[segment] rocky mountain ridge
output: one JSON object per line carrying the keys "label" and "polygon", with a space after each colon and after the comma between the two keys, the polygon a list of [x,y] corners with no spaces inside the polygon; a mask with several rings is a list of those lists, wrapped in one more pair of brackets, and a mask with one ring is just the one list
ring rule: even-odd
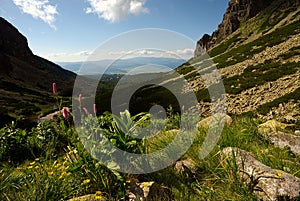
{"label": "rocky mountain ridge", "polygon": [[[213,74],[215,66],[221,75],[226,92],[227,106],[227,112],[233,115],[250,114],[265,120],[275,119],[280,121],[297,122],[300,120],[300,113],[299,109],[300,99],[299,76],[300,42],[300,9],[298,0],[294,1],[274,0],[265,8],[260,11],[253,17],[245,21],[240,23],[238,28],[224,39],[222,39],[225,35],[221,36],[218,40],[210,41],[206,47],[207,55],[196,51],[196,56],[188,62],[176,70],[188,80],[190,86],[198,98],[200,111],[203,116],[209,116],[211,106],[208,88],[213,86],[208,86],[204,81],[202,72],[208,72],[205,75]],[[229,15],[233,5],[243,1],[231,1],[225,15]],[[203,45],[198,43],[196,48],[205,49]],[[188,86],[182,91],[185,93],[190,90]],[[208,47],[211,43],[213,46]]]}
{"label": "rocky mountain ridge", "polygon": [[[197,42],[196,48],[194,53],[196,57],[200,55],[203,51],[207,51],[214,47],[233,33],[238,29],[243,22],[245,22],[254,17],[273,3],[277,0],[263,0],[265,1],[257,0],[232,0],[228,3],[228,7],[222,21],[219,25],[217,30],[212,33],[212,35],[206,34]],[[299,6],[300,2],[299,0],[286,0],[284,7]]]}

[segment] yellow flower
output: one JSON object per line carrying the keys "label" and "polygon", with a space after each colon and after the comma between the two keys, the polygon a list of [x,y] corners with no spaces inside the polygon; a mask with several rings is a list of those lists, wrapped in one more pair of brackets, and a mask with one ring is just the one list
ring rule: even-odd
{"label": "yellow flower", "polygon": [[60,163],[59,163],[55,165],[54,168],[59,168],[60,167]]}
{"label": "yellow flower", "polygon": [[32,167],[35,163],[36,162],[31,162],[30,164]]}
{"label": "yellow flower", "polygon": [[64,173],[63,171],[59,177],[59,179],[63,178],[66,174],[65,170]]}
{"label": "yellow flower", "polygon": [[50,175],[53,175],[53,171],[47,173]]}
{"label": "yellow flower", "polygon": [[41,159],[37,158],[36,157],[35,161],[39,161]]}
{"label": "yellow flower", "polygon": [[90,183],[90,179],[87,179],[83,181],[82,185],[86,185],[86,184]]}
{"label": "yellow flower", "polygon": [[31,165],[27,167],[29,168],[27,169],[32,169],[34,167]]}
{"label": "yellow flower", "polygon": [[144,182],[142,183],[141,183],[144,188],[146,188],[152,186],[152,184],[155,182]]}
{"label": "yellow flower", "polygon": [[95,195],[97,196],[101,196],[102,194],[102,192],[100,191],[96,191]]}
{"label": "yellow flower", "polygon": [[38,169],[39,167],[40,166],[35,166],[35,169]]}
{"label": "yellow flower", "polygon": [[104,200],[102,196],[95,196],[95,198],[94,196],[95,200]]}

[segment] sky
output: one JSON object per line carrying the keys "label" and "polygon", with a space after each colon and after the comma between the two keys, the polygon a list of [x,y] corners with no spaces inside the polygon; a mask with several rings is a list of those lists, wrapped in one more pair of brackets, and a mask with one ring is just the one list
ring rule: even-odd
{"label": "sky", "polygon": [[[34,54],[41,56],[54,62],[69,62],[84,61],[96,50],[112,43],[115,45],[117,40],[111,41],[115,38],[120,38],[128,40],[121,37],[131,32],[135,34],[129,34],[129,40],[120,47],[115,46],[109,50],[104,49],[107,55],[103,55],[102,59],[111,59],[117,55],[132,53],[132,46],[127,44],[132,44],[134,39],[145,37],[154,30],[159,30],[156,34],[157,40],[165,41],[163,37],[167,37],[166,30],[188,38],[193,41],[192,45],[176,45],[179,43],[177,37],[171,37],[174,41],[168,39],[169,43],[163,47],[168,51],[175,53],[184,58],[192,57],[196,42],[206,33],[211,34],[217,27],[220,23],[227,7],[229,0],[0,0],[0,16],[3,17],[15,26],[21,33],[27,37],[29,45]],[[149,41],[145,48],[138,51],[139,56],[149,54],[146,48],[150,47],[153,41]],[[152,30],[149,32],[143,32],[144,29]],[[159,37],[161,28],[162,37]]]}

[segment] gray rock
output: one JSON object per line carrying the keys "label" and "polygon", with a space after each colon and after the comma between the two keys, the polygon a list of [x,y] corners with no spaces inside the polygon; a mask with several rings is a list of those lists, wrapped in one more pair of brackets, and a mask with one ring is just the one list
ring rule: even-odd
{"label": "gray rock", "polygon": [[175,171],[178,173],[183,173],[185,171],[190,171],[192,173],[196,173],[197,168],[193,160],[189,158],[186,159],[177,161],[174,166]]}
{"label": "gray rock", "polygon": [[291,124],[285,124],[278,122],[274,120],[270,120],[265,123],[260,125],[258,129],[259,133],[270,140],[274,145],[280,148],[285,148],[283,147],[288,146],[290,148],[293,153],[300,154],[300,136],[295,135],[282,132],[279,130],[289,127],[294,126]]}
{"label": "gray rock", "polygon": [[290,200],[300,200],[300,179],[292,175],[287,173],[280,170],[273,169],[263,164],[259,161],[254,158],[251,154],[243,150],[236,148],[229,147],[222,150],[221,155],[222,164],[224,165],[226,160],[231,159],[234,155],[236,160],[236,165],[238,172],[239,177],[242,181],[247,183],[249,187],[258,197],[260,199],[264,201],[269,201]]}
{"label": "gray rock", "polygon": [[152,181],[153,182],[139,182],[135,179],[134,179],[130,181],[130,191],[127,196],[130,201],[145,201],[145,200],[149,201],[153,201],[160,200],[162,199],[167,201],[172,200],[171,197],[171,190],[166,187],[160,185]]}
{"label": "gray rock", "polygon": [[223,121],[226,123],[224,124],[231,125],[232,123],[232,119],[229,115],[223,114],[216,114],[213,116],[211,116],[204,119],[200,121],[197,125],[197,127],[209,128],[211,124],[215,124],[214,125],[219,122]]}

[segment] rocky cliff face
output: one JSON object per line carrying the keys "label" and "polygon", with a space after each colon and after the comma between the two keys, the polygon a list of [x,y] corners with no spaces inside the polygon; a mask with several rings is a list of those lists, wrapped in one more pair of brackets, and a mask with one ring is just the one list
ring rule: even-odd
{"label": "rocky cliff face", "polygon": [[225,13],[223,19],[222,23],[218,27],[218,29],[211,35],[205,34],[197,43],[195,53],[195,57],[199,56],[202,51],[206,51],[210,49],[223,40],[228,36],[238,29],[240,25],[240,23],[244,22],[258,14],[261,11],[270,5],[274,0],[231,0]]}

